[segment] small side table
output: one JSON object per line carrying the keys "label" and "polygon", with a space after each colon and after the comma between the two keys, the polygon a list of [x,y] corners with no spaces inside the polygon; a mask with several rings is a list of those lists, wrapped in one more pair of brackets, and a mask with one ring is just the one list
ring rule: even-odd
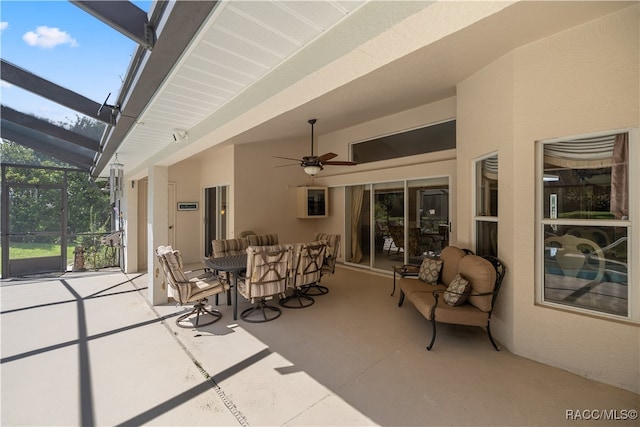
{"label": "small side table", "polygon": [[395,292],[396,288],[396,277],[399,276],[402,278],[407,277],[416,277],[419,275],[420,265],[406,264],[401,266],[394,266],[393,269],[394,272],[393,277],[393,290],[390,296],[393,296]]}

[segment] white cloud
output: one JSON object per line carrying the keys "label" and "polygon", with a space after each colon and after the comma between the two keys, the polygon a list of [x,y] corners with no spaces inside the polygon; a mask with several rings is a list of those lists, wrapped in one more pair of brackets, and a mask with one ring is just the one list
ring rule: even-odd
{"label": "white cloud", "polygon": [[38,26],[35,31],[29,31],[23,35],[23,39],[29,46],[37,46],[43,48],[53,48],[58,45],[63,44],[67,44],[73,47],[77,47],[78,45],[77,41],[71,37],[68,33],[59,29],[45,26]]}
{"label": "white cloud", "polygon": [[13,87],[13,85],[9,83],[4,81],[5,80],[0,80],[0,87],[5,88],[9,88]]}
{"label": "white cloud", "polygon": [[0,24],[0,31],[5,30],[7,27],[8,29],[9,23],[5,21],[1,21]]}

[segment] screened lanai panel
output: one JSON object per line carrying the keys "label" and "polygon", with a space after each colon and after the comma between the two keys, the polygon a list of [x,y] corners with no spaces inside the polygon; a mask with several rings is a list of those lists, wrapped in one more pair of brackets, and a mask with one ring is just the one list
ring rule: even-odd
{"label": "screened lanai panel", "polygon": [[46,185],[18,185],[8,187],[8,258],[9,265],[8,276],[17,276],[49,271],[64,271],[66,245],[62,238],[62,228],[64,224],[63,193],[62,187],[53,187]]}

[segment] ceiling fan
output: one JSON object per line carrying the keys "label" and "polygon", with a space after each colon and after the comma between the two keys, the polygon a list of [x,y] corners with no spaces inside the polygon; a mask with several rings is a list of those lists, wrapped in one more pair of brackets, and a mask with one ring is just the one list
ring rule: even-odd
{"label": "ceiling fan", "polygon": [[[305,172],[310,176],[314,176],[322,170],[323,170],[325,165],[351,166],[358,164],[350,161],[330,161],[338,155],[334,153],[327,153],[320,156],[313,155],[314,131],[314,125],[317,120],[315,119],[311,119],[307,121],[311,126],[311,156],[305,156],[301,159],[297,159],[285,157],[274,156],[274,158],[299,161]],[[284,166],[292,166],[290,165],[281,165]]]}

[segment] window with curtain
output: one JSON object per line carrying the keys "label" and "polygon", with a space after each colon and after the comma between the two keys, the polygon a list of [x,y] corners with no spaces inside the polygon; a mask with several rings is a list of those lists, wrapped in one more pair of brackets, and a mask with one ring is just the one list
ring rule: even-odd
{"label": "window with curtain", "polygon": [[596,136],[539,143],[540,171],[538,186],[539,223],[541,240],[540,251],[542,278],[539,296],[541,302],[627,318],[631,316],[630,297],[637,292],[637,283],[630,289],[632,273],[629,261],[631,229],[629,206],[630,187],[629,168],[633,162],[629,154],[629,132],[622,132]]}
{"label": "window with curtain", "polygon": [[475,161],[475,251],[477,255],[485,255],[498,256],[498,154]]}

